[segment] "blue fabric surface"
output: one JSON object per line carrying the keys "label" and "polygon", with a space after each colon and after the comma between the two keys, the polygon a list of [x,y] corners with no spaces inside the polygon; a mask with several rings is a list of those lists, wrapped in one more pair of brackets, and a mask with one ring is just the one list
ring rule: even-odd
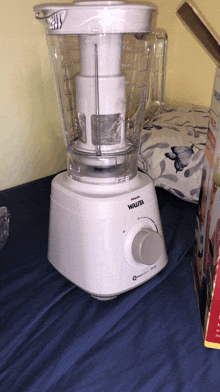
{"label": "blue fabric surface", "polygon": [[0,318],[0,392],[102,392],[106,391],[121,392],[160,392],[219,391],[220,379],[220,351],[204,348],[192,276],[191,264],[196,212],[195,205],[180,200],[163,190],[157,190],[166,244],[169,257],[169,263],[163,272],[141,286],[109,302],[99,302],[64,278],[51,266],[46,257],[50,183],[51,177],[0,193],[0,203],[8,207],[11,214],[10,234],[5,247],[0,250],[1,270],[0,285],[1,289]]}

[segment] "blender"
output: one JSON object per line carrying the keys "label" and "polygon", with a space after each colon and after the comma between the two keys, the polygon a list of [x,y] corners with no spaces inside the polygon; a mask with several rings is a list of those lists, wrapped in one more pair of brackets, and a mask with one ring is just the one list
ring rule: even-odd
{"label": "blender", "polygon": [[[152,30],[152,20],[156,9],[149,5],[127,4],[122,1],[87,1],[70,4],[43,4],[34,7],[36,17],[45,27],[50,58],[67,155],[67,171],[59,174],[52,180],[49,230],[48,259],[59,272],[76,285],[99,300],[108,300],[145,282],[163,269],[167,263],[167,257],[156,195],[153,181],[150,177],[138,171],[138,152],[140,136],[150,92],[153,88],[152,81],[156,36]],[[167,45],[164,39],[162,46]]]}

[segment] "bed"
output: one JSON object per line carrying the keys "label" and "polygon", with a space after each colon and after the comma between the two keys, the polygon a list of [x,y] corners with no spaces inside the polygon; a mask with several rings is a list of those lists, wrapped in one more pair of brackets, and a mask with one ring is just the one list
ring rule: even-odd
{"label": "bed", "polygon": [[191,267],[197,206],[195,202],[184,200],[161,186],[156,188],[169,261],[164,271],[139,287],[110,301],[104,302],[96,300],[59,274],[47,260],[47,234],[48,228],[51,176],[0,192],[0,204],[8,207],[11,216],[9,236],[5,245],[0,251],[0,294],[1,298],[0,313],[0,392],[172,392],[219,391],[220,379],[220,351],[204,347]]}

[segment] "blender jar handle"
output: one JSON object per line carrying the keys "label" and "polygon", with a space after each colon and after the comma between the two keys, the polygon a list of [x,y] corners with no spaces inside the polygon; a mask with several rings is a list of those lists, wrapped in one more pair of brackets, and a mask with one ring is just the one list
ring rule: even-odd
{"label": "blender jar handle", "polygon": [[161,29],[157,29],[156,31],[147,36],[146,41],[149,46],[151,55],[150,55],[149,70],[150,74],[149,83],[149,87],[146,96],[146,102],[144,116],[144,127],[148,123],[153,120],[156,115],[161,111],[164,105],[164,95],[165,85],[166,71],[167,49],[168,37],[166,31]]}

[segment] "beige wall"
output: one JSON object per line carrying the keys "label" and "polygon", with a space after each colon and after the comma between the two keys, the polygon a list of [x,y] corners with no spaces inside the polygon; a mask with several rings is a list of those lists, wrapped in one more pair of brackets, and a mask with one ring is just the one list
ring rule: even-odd
{"label": "beige wall", "polygon": [[[1,3],[0,24],[0,84],[1,88],[0,101],[0,190],[7,188],[58,172],[66,167],[66,161],[64,147],[58,115],[45,38],[43,26],[35,19],[32,9],[35,4],[47,1],[27,0],[12,0]],[[166,28],[169,38],[166,89],[166,101],[177,104],[186,102],[200,105],[209,106],[210,104],[215,65],[204,50],[183,25],[176,15],[176,10],[180,3],[178,0],[156,0],[159,12],[158,27]],[[216,32],[220,35],[220,5],[219,0],[197,0],[198,6]]]}
{"label": "beige wall", "polygon": [[2,2],[0,17],[0,84],[1,88],[0,99],[0,190],[33,180],[59,171],[66,168],[66,159],[54,91],[43,26],[34,18],[33,6],[36,4],[36,0],[12,0],[8,2]]}

